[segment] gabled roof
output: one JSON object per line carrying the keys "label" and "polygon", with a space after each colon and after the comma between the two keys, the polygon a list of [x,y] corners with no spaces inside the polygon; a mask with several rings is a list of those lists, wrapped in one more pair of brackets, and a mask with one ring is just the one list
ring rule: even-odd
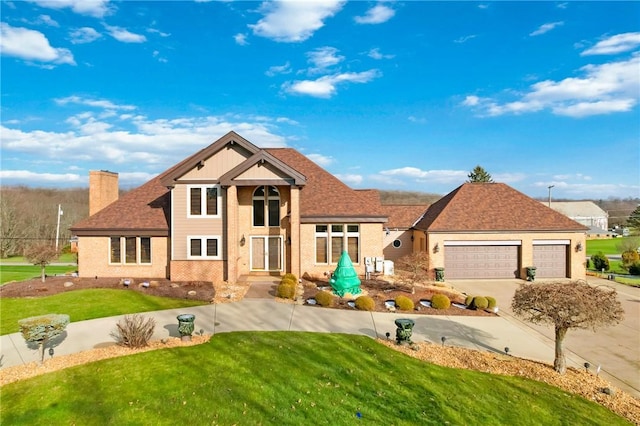
{"label": "gabled roof", "polygon": [[226,147],[229,143],[238,144],[251,154],[257,153],[260,149],[233,131],[232,130],[212,144],[186,159],[162,174],[162,184],[168,187],[173,185],[176,180],[199,165],[219,151]]}
{"label": "gabled roof", "polygon": [[352,221],[367,222],[386,222],[386,214],[382,211],[380,203],[379,192],[374,190],[366,190],[360,191],[352,189],[302,154],[292,148],[267,148],[266,151],[286,164],[303,174],[306,178],[306,184],[300,193],[300,212],[302,221],[310,222],[324,220],[342,219]]}
{"label": "gabled roof", "polygon": [[236,177],[257,164],[262,163],[267,163],[286,176],[288,176],[288,180],[291,184],[300,186],[305,185],[306,181],[305,176],[295,170],[270,154],[264,150],[260,150],[245,161],[220,177],[220,185],[234,185],[241,184],[241,181],[235,179]]}
{"label": "gabled roof", "polygon": [[[552,209],[572,218],[583,217],[596,217],[607,218],[609,214],[599,207],[592,201],[581,201],[559,202],[553,201],[549,204]],[[545,204],[548,205],[548,201],[544,201]]]}
{"label": "gabled roof", "polygon": [[113,203],[88,218],[73,225],[70,230],[76,235],[113,235],[115,231],[120,235],[160,236],[169,235],[171,193],[169,188],[175,184],[175,180],[194,168],[230,143],[237,143],[254,155],[220,178],[230,184],[236,176],[257,163],[264,160],[290,178],[290,184],[301,186],[300,207],[301,216],[309,221],[317,219],[328,220],[344,220],[348,222],[386,222],[386,215],[381,211],[378,191],[372,190],[357,191],[349,187],[300,153],[290,148],[261,149],[242,138],[234,132],[230,132],[211,145],[192,155],[141,186],[128,192]]}
{"label": "gabled roof", "polygon": [[586,231],[588,228],[576,222],[503,183],[465,183],[430,206],[425,215],[415,226],[419,230],[434,232],[452,232],[537,231]]}
{"label": "gabled roof", "polygon": [[388,222],[384,225],[389,228],[409,229],[419,220],[429,207],[429,205],[382,205],[382,210],[388,217]]}

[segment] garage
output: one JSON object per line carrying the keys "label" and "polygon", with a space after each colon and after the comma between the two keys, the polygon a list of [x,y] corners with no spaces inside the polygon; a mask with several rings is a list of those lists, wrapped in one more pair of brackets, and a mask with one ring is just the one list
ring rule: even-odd
{"label": "garage", "polygon": [[445,251],[444,255],[445,265],[445,279],[490,278],[516,278],[518,273],[519,246],[514,242],[484,242],[472,245],[467,242],[462,245],[458,242],[445,242]]}
{"label": "garage", "polygon": [[536,268],[536,278],[567,278],[567,259],[568,241],[556,242],[553,245],[548,242],[542,242],[534,241],[533,250],[533,263]]}

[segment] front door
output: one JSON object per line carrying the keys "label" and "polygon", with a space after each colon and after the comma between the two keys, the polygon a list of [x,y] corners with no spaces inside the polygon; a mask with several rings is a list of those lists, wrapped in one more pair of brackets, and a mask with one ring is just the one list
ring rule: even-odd
{"label": "front door", "polygon": [[281,236],[251,236],[251,271],[282,271],[282,259],[283,241]]}

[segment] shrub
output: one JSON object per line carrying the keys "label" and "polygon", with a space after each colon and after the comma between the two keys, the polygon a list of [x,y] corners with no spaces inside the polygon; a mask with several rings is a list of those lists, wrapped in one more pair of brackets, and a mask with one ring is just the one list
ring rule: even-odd
{"label": "shrub", "polygon": [[636,262],[632,264],[628,267],[628,269],[629,273],[633,275],[640,275],[640,262]]}
{"label": "shrub", "polygon": [[357,309],[367,311],[372,311],[375,307],[375,301],[369,296],[359,296],[355,301],[355,305]]}
{"label": "shrub", "polygon": [[491,310],[496,307],[497,303],[496,298],[489,296],[484,297],[487,299],[488,304],[487,309]]}
{"label": "shrub", "polygon": [[281,279],[280,284],[286,284],[297,285],[297,280],[285,277]]}
{"label": "shrub", "polygon": [[595,270],[599,271],[603,270],[608,271],[610,267],[608,258],[602,253],[604,252],[598,252],[598,253],[591,256],[591,260]]}
{"label": "shrub", "polygon": [[58,336],[63,333],[70,320],[69,315],[63,314],[48,314],[39,316],[31,317],[19,320],[18,322],[22,335],[27,342],[32,343],[38,343],[41,356],[41,364],[44,359],[44,348],[49,340]]}
{"label": "shrub", "polygon": [[395,298],[395,305],[397,309],[404,311],[410,311],[414,309],[414,304],[412,300],[406,296],[400,295]]}
{"label": "shrub", "polygon": [[276,293],[277,297],[288,299],[294,299],[296,294],[297,285],[288,281],[284,281],[279,284],[277,288]]}
{"label": "shrub", "polygon": [[147,346],[149,341],[153,335],[155,327],[155,320],[152,318],[147,318],[138,314],[131,315],[126,315],[123,320],[118,322],[116,331],[111,334],[115,338],[117,343],[123,346],[127,346],[131,348],[138,348]]}
{"label": "shrub", "polygon": [[469,307],[470,307],[473,301],[474,296],[472,295],[468,295],[465,299],[465,305]]}
{"label": "shrub", "polygon": [[640,261],[640,256],[636,250],[629,250],[622,253],[622,266],[628,269],[631,265]]}
{"label": "shrub", "polygon": [[488,305],[488,301],[486,297],[480,296],[475,296],[472,303],[472,308],[482,310],[487,309]]}
{"label": "shrub", "polygon": [[434,294],[431,300],[431,307],[437,309],[447,309],[451,306],[451,302],[448,296],[444,294]]}
{"label": "shrub", "polygon": [[298,279],[295,274],[290,273],[286,273],[283,277],[282,279],[285,280],[291,280],[296,283],[298,282]]}
{"label": "shrub", "polygon": [[334,302],[334,297],[331,292],[323,290],[318,292],[315,296],[316,302],[321,306],[325,307],[329,307],[333,306]]}
{"label": "shrub", "polygon": [[586,269],[590,269],[591,267],[591,263],[590,259],[586,259]]}

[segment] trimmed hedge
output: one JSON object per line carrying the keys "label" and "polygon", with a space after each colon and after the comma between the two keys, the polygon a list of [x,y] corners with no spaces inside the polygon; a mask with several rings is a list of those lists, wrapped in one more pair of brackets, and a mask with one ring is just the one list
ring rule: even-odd
{"label": "trimmed hedge", "polygon": [[395,307],[400,310],[403,311],[410,311],[414,309],[414,304],[412,300],[406,296],[401,295],[396,297],[394,301],[395,303]]}
{"label": "trimmed hedge", "polygon": [[321,306],[325,307],[329,307],[333,306],[335,300],[333,295],[329,291],[321,290],[323,291],[319,291],[315,296],[315,299],[317,303]]}
{"label": "trimmed hedge", "polygon": [[446,309],[450,308],[451,304],[451,302],[448,296],[444,294],[434,294],[431,300],[431,307],[437,309]]}
{"label": "trimmed hedge", "polygon": [[355,305],[357,309],[367,311],[372,311],[375,307],[375,301],[369,296],[359,296],[355,301]]}

